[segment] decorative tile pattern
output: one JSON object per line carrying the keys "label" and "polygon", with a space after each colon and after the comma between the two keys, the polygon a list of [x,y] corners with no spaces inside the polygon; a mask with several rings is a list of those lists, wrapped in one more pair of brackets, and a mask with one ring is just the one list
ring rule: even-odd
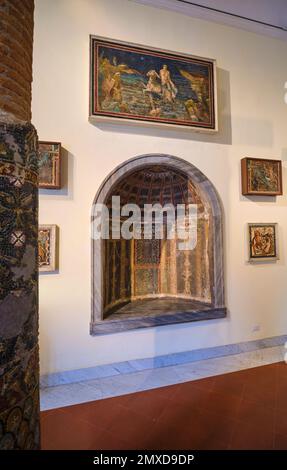
{"label": "decorative tile pattern", "polygon": [[135,240],[135,263],[140,265],[144,265],[151,264],[156,265],[160,263],[160,240],[152,239],[154,240],[147,240],[144,239],[140,240]]}
{"label": "decorative tile pattern", "polygon": [[[158,269],[150,268],[145,268],[137,269],[135,272],[135,296],[142,296],[155,295],[159,293],[159,282]],[[137,307],[134,307],[135,312]]]}
{"label": "decorative tile pattern", "polygon": [[39,445],[39,400],[38,383],[39,379],[38,356],[38,332],[37,247],[38,229],[37,225],[38,203],[37,168],[37,136],[33,125],[10,125],[0,125],[0,291],[0,427],[1,431],[0,449],[36,449]]}

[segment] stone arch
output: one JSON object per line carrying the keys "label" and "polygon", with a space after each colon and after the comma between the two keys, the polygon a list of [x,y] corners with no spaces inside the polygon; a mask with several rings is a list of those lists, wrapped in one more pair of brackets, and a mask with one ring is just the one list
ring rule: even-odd
{"label": "stone arch", "polygon": [[104,320],[104,293],[105,289],[104,268],[104,240],[94,239],[93,227],[92,223],[92,315],[90,331],[94,335],[145,327],[202,320],[214,318],[220,318],[226,316],[226,310],[224,306],[223,245],[223,213],[221,203],[215,187],[207,177],[197,168],[189,162],[174,156],[162,154],[148,154],[133,158],[116,167],[106,178],[101,185],[95,197],[93,204],[100,203],[106,203],[107,199],[114,189],[120,182],[139,170],[154,165],[166,167],[179,172],[191,180],[209,211],[211,224],[209,236],[211,237],[210,262],[212,269],[210,280],[211,299],[209,303],[195,308],[193,304],[183,311],[164,312],[156,315],[151,314],[144,317],[133,315],[123,318],[113,316]]}

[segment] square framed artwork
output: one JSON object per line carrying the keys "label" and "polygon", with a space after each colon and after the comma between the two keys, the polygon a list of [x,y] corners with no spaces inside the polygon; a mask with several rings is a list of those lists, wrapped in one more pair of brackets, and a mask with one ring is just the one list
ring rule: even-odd
{"label": "square framed artwork", "polygon": [[57,142],[39,141],[39,188],[46,189],[61,189],[61,143]]}
{"label": "square framed artwork", "polygon": [[249,253],[249,262],[256,262],[272,260],[279,260],[278,230],[278,223],[261,223],[259,224],[248,224],[248,231]]}
{"label": "square framed artwork", "polygon": [[105,122],[127,123],[131,124],[188,128],[200,131],[214,132],[218,130],[217,119],[216,61],[215,60],[138,45],[90,35],[90,120]]}
{"label": "square framed artwork", "polygon": [[242,194],[245,195],[272,196],[283,195],[282,182],[282,162],[279,160],[252,158],[245,158],[241,160],[242,180]]}
{"label": "square framed artwork", "polygon": [[38,231],[38,260],[39,272],[55,272],[58,268],[58,234],[59,230],[57,225],[40,225]]}

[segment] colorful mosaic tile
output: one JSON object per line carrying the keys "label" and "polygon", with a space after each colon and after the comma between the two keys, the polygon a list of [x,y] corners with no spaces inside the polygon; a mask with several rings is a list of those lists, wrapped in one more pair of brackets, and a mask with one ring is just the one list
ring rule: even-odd
{"label": "colorful mosaic tile", "polygon": [[10,125],[0,125],[0,287],[0,449],[35,449],[39,447],[39,393],[38,321],[37,312],[38,306],[37,273],[38,199],[37,168],[37,136],[33,125]]}

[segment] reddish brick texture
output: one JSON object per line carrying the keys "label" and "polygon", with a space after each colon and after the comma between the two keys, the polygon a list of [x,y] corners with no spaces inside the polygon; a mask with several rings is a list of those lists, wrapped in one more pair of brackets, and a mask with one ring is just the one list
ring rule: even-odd
{"label": "reddish brick texture", "polygon": [[31,121],[31,93],[32,71],[33,34],[34,18],[34,0],[0,0],[0,107],[1,121],[4,115],[9,116],[11,120]]}

